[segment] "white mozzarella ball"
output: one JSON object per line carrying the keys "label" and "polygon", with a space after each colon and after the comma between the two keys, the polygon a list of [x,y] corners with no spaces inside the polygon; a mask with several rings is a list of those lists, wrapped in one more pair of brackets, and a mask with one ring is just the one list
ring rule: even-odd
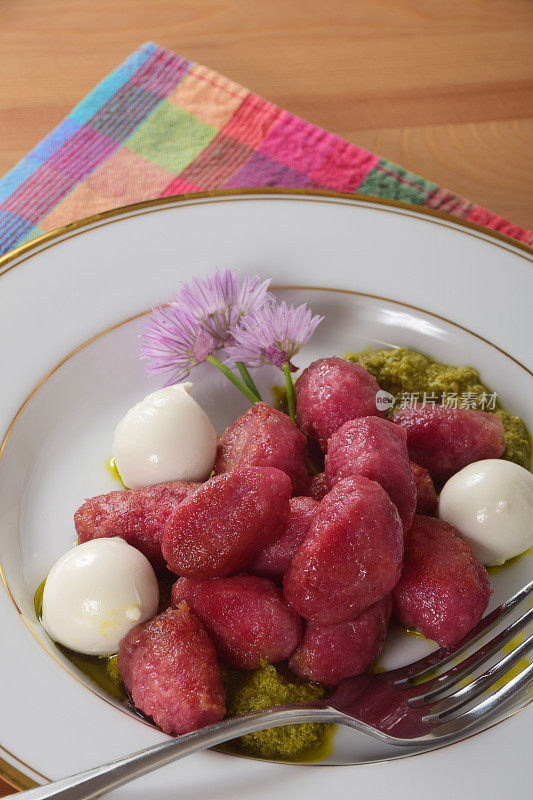
{"label": "white mozzarella ball", "polygon": [[143,554],[119,537],[95,539],[74,547],[58,559],[50,571],[44,587],[42,607],[42,623],[53,640],[74,651],[91,655],[108,655],[116,653],[121,639],[135,625],[153,617],[157,612],[159,600],[159,587],[153,568]]}
{"label": "white mozzarella ball", "polygon": [[444,486],[440,495],[439,506],[439,516],[456,527],[461,536],[470,544],[479,560],[486,565],[499,565],[529,549],[533,544],[533,474],[524,468],[512,462],[500,459],[487,459],[470,464],[451,477]]}
{"label": "white mozzarella ball", "polygon": [[207,414],[189,394],[193,383],[185,382],[153,392],[130,409],[116,427],[113,448],[113,457],[119,473],[125,485],[132,489],[178,480],[189,481],[203,481],[208,478],[215,461],[217,442],[216,432]]}

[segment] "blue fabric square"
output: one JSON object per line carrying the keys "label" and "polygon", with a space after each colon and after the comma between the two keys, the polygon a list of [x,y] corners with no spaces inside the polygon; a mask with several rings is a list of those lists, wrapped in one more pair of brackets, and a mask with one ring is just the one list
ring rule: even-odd
{"label": "blue fabric square", "polygon": [[74,108],[69,117],[81,127],[88,122],[98,109],[105,105],[120,88],[131,79],[134,74],[158,47],[150,42],[145,44],[134,53],[114,71],[95,87],[96,88]]}

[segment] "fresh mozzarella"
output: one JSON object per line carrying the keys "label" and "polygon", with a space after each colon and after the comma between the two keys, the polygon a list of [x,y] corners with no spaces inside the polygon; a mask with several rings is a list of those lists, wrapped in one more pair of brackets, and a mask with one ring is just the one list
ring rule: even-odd
{"label": "fresh mozzarella", "polygon": [[132,489],[176,480],[193,481],[202,481],[208,478],[215,460],[217,441],[216,432],[207,415],[201,407],[189,394],[193,383],[185,382],[153,392],[130,409],[119,423],[115,432],[113,455],[116,466],[125,485]]}
{"label": "fresh mozzarella", "polygon": [[52,639],[74,651],[91,655],[109,655],[117,652],[121,638],[135,625],[154,616],[157,612],[159,600],[159,589],[154,570],[144,555],[121,539],[116,537],[95,539],[82,544],[68,551],[53,566],[45,583],[42,607],[42,623]]}
{"label": "fresh mozzarella", "polygon": [[479,560],[486,565],[498,565],[522,553],[533,545],[533,475],[526,469],[512,462],[499,459],[489,459],[471,463],[449,479],[442,490],[439,503],[440,517],[455,526],[462,537],[471,545]]}

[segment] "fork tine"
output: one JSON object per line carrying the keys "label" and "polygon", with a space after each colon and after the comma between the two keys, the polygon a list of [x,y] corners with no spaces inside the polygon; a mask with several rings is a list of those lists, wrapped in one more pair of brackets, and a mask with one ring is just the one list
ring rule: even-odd
{"label": "fork tine", "polygon": [[497,690],[471,708],[455,717],[451,717],[451,711],[447,714],[446,718],[433,720],[434,730],[438,738],[447,736],[446,726],[453,731],[464,731],[475,726],[481,719],[493,714],[505,705],[533,680],[533,663],[529,663],[523,670]]}
{"label": "fork tine", "polygon": [[533,617],[533,607],[514,622],[467,658],[454,667],[428,682],[432,689],[418,696],[410,698],[409,705],[413,707],[420,707],[436,701],[446,690],[451,688],[463,679],[470,675],[487,661],[507,643],[513,639],[528,623]]}
{"label": "fork tine", "polygon": [[411,664],[386,673],[387,680],[399,687],[420,682],[424,677],[431,678],[434,671],[448,665],[478,641],[498,624],[508,617],[511,612],[525,599],[533,592],[533,580],[481,620],[476,627],[456,645],[451,648],[442,648]]}
{"label": "fork tine", "polygon": [[533,645],[533,633],[510,653],[466,686],[445,697],[440,701],[436,701],[439,705],[438,710],[423,717],[423,722],[433,723],[444,720],[481,694],[509,671],[514,665],[518,663]]}

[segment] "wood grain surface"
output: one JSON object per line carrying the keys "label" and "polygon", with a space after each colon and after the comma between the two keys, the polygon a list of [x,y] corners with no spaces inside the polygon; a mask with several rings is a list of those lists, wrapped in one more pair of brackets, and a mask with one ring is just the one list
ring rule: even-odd
{"label": "wood grain surface", "polygon": [[[7,171],[59,122],[92,87],[143,41],[151,40],[221,72],[290,111],[401,164],[526,227],[533,228],[533,0],[273,0],[0,0],[0,175]],[[14,790],[0,783],[0,796]]]}
{"label": "wood grain surface", "polygon": [[533,176],[533,0],[333,0],[193,0],[0,0],[0,175],[7,171],[31,148],[102,78],[143,41],[152,40],[225,74],[285,108],[405,166],[526,227],[533,228],[532,180]]}

